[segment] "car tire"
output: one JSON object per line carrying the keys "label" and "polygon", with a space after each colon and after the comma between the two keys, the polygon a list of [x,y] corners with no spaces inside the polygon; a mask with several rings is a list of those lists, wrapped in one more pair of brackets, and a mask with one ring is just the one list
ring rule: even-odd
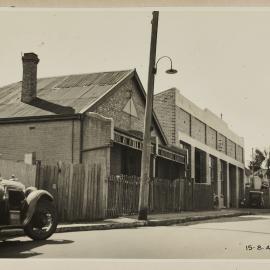
{"label": "car tire", "polygon": [[[57,226],[57,214],[55,206],[52,201],[45,200],[41,200],[43,201],[38,202],[33,216],[30,222],[24,227],[24,231],[27,236],[34,240],[39,241],[48,239],[56,230]],[[45,215],[48,220],[50,220],[50,226],[47,230],[43,230],[45,229],[38,227],[42,225],[37,225],[38,221],[43,217],[44,219]],[[50,218],[47,217],[48,213],[50,216]]]}

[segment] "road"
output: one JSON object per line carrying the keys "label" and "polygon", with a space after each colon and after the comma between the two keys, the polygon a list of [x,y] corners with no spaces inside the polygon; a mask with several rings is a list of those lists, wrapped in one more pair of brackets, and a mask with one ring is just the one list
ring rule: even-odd
{"label": "road", "polygon": [[[54,234],[49,240],[41,242],[34,242],[25,237],[20,237],[0,243],[0,258],[110,258],[143,259],[147,258],[156,259],[199,259],[203,258],[212,259],[214,258],[243,259],[251,258],[256,259],[270,259],[270,215],[261,215],[259,216],[245,216],[234,218],[227,218],[201,222],[196,224],[190,224],[165,227],[145,227],[130,229],[120,229],[114,230],[62,233]],[[252,244],[253,250],[247,250],[252,247],[245,247]]]}

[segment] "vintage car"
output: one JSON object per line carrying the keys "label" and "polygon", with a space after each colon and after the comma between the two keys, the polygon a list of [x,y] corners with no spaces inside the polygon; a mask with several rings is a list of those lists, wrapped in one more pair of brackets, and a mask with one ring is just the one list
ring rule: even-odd
{"label": "vintage car", "polygon": [[258,190],[251,190],[253,191],[249,191],[249,207],[261,208],[265,208],[264,207],[263,192]]}
{"label": "vintage car", "polygon": [[57,215],[53,197],[50,193],[44,190],[38,190],[34,187],[25,188],[23,184],[13,179],[5,180],[0,177],[0,240],[6,240],[9,231],[13,231],[10,229],[15,229],[20,228],[24,230],[25,234],[34,240],[44,240],[50,237],[55,232],[57,225]]}

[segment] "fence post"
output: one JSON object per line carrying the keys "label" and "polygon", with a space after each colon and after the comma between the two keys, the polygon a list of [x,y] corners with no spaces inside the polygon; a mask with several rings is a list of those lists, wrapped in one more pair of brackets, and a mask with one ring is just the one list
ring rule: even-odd
{"label": "fence post", "polygon": [[191,205],[191,210],[194,210],[194,201],[196,198],[194,195],[194,190],[195,182],[193,177],[191,180],[191,195],[192,193],[191,198],[192,198]]}
{"label": "fence post", "polygon": [[37,161],[36,164],[36,168],[35,183],[35,188],[36,186],[39,190],[41,188],[40,183],[40,175],[41,165],[41,161]]}
{"label": "fence post", "polygon": [[105,218],[107,214],[108,202],[108,176],[105,172],[105,168],[102,167],[104,166],[99,166],[100,174],[101,185],[100,189],[101,193],[101,218]]}

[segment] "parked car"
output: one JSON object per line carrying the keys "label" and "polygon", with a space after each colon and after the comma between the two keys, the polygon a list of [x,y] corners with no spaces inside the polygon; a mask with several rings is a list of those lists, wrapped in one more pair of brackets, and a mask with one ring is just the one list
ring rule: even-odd
{"label": "parked car", "polygon": [[13,179],[7,180],[0,178],[0,240],[3,240],[7,238],[7,234],[2,234],[3,230],[8,231],[11,229],[22,228],[27,236],[28,236],[34,240],[44,240],[48,238],[56,231],[57,223],[57,214],[53,197],[50,193],[44,190],[38,190],[34,187],[25,188],[23,184]]}
{"label": "parked car", "polygon": [[252,190],[254,191],[249,191],[249,207],[261,208],[265,208],[264,207],[263,192],[262,191],[258,191]]}

